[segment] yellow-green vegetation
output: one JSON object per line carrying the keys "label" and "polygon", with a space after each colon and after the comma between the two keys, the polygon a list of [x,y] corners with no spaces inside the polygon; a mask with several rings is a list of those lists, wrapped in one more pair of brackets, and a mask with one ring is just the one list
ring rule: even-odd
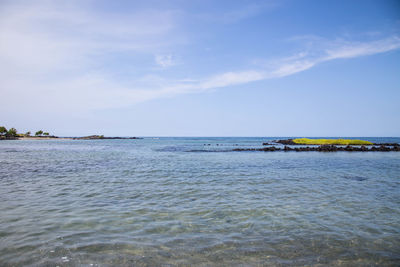
{"label": "yellow-green vegetation", "polygon": [[297,144],[306,145],[373,145],[373,143],[368,141],[361,140],[345,139],[315,139],[303,138],[299,138],[297,139],[293,139],[293,142]]}

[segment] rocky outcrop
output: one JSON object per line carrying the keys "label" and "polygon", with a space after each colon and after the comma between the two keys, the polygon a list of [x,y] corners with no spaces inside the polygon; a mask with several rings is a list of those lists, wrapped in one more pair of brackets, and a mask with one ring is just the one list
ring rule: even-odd
{"label": "rocky outcrop", "polygon": [[18,136],[14,137],[14,136],[9,137],[5,136],[0,136],[0,140],[39,140],[56,139],[60,137],[56,136],[50,135],[52,136]]}
{"label": "rocky outcrop", "polygon": [[20,138],[16,137],[11,136],[13,137],[5,136],[0,136],[0,140],[17,140]]}
{"label": "rocky outcrop", "polygon": [[107,139],[141,139],[143,138],[135,137],[105,137],[102,135],[90,135],[92,136],[78,137],[72,138],[75,140],[97,140],[102,139],[100,140]]}
{"label": "rocky outcrop", "polygon": [[274,142],[279,143],[285,145],[298,145],[298,144],[293,142],[293,139],[284,139],[282,140],[277,140]]}
{"label": "rocky outcrop", "polygon": [[233,149],[233,151],[262,151],[266,152],[281,151],[285,151],[306,152],[310,151],[321,152],[335,152],[339,151],[354,152],[389,152],[391,151],[400,152],[400,145],[390,146],[381,145],[379,146],[372,146],[370,149],[365,146],[346,146],[324,145],[320,146],[310,147],[309,146],[303,147],[295,147],[293,148],[285,145],[283,149],[278,147],[272,146],[260,148],[241,148]]}
{"label": "rocky outcrop", "polygon": [[[305,145],[307,144],[297,143],[296,143],[292,140],[294,139],[285,139],[281,140],[277,140],[273,142],[285,145],[289,145],[293,146],[296,145],[298,146]],[[367,146],[373,146],[371,145],[378,146],[388,146],[392,147],[396,146],[400,146],[400,144],[396,143],[370,143],[372,144]],[[271,145],[273,144],[263,143],[263,145]],[[322,144],[321,146],[323,146]],[[322,149],[324,149],[323,147]]]}
{"label": "rocky outcrop", "polygon": [[400,146],[400,144],[398,143],[374,143],[374,145],[378,145],[391,146]]}

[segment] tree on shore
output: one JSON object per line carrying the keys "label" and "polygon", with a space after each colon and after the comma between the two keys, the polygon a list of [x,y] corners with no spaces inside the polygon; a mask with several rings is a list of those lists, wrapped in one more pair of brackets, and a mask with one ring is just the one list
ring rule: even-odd
{"label": "tree on shore", "polygon": [[5,136],[6,135],[8,131],[7,130],[4,126],[0,126],[0,136]]}
{"label": "tree on shore", "polygon": [[[29,131],[24,134],[18,134],[16,129],[14,128],[10,128],[8,131],[5,126],[0,126],[0,139],[6,139],[20,137],[27,137],[31,136],[31,132]],[[40,130],[35,133],[35,136],[39,137],[42,136],[47,136],[51,135],[47,132],[42,132],[44,131]]]}
{"label": "tree on shore", "polygon": [[7,132],[6,137],[16,137],[18,136],[17,131],[15,128],[10,128]]}

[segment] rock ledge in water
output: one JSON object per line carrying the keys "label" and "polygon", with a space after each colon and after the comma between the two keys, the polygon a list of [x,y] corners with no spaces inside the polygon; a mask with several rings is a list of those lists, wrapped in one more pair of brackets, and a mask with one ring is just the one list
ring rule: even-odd
{"label": "rock ledge in water", "polygon": [[335,152],[339,151],[356,152],[389,152],[391,151],[400,152],[400,145],[390,146],[381,145],[379,146],[372,146],[370,149],[365,146],[344,146],[326,145],[322,145],[317,147],[297,147],[293,148],[285,145],[283,149],[274,146],[270,147],[258,148],[239,148],[231,150],[233,151],[262,151],[267,152],[272,151],[270,152],[277,151],[287,151],[306,152],[310,151],[323,152]]}
{"label": "rock ledge in water", "polygon": [[102,135],[90,135],[92,136],[78,137],[72,138],[75,140],[95,140],[112,139],[141,139],[143,138],[135,137],[105,137]]}

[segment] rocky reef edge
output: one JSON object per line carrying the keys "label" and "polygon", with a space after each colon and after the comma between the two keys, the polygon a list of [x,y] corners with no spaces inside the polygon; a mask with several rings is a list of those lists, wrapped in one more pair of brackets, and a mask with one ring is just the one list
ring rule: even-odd
{"label": "rocky reef edge", "polygon": [[286,145],[282,148],[273,146],[271,146],[260,148],[241,148],[233,149],[233,151],[262,151],[266,152],[283,151],[307,152],[309,151],[324,152],[336,152],[340,151],[355,152],[389,152],[391,151],[400,152],[400,145],[396,143],[390,146],[382,144],[378,146],[373,146],[369,147],[365,146],[351,146],[349,145],[345,146],[327,145],[323,145],[312,147],[307,146],[305,147],[290,147]]}

